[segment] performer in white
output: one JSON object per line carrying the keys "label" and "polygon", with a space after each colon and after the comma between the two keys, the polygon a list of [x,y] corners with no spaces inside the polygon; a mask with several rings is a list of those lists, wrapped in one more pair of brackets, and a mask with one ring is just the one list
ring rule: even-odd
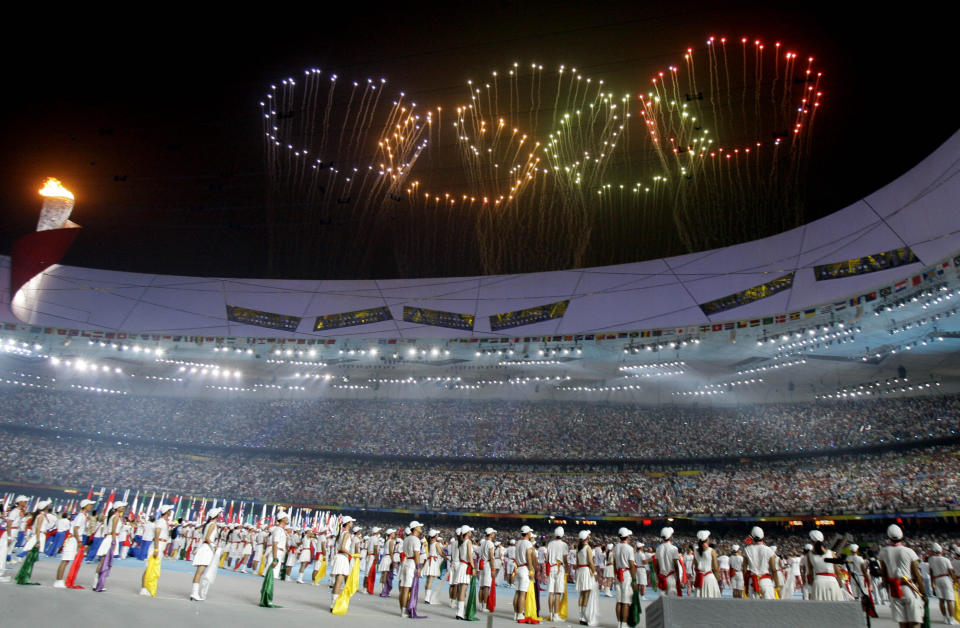
{"label": "performer in white", "polygon": [[516,545],[515,559],[517,564],[515,577],[517,588],[513,603],[515,615],[515,620],[520,621],[525,618],[525,597],[530,585],[531,575],[536,573],[537,567],[537,561],[532,539],[534,535],[532,529],[525,525],[520,528],[521,538]]}
{"label": "performer in white", "polygon": [[944,623],[951,626],[957,622],[953,619],[955,604],[954,585],[957,581],[957,575],[954,570],[949,559],[944,556],[942,545],[933,542],[932,547],[933,554],[927,560],[930,570],[931,579],[935,594],[938,599],[941,612],[944,618]]}
{"label": "performer in white", "polygon": [[426,575],[425,594],[424,599],[427,604],[432,604],[437,603],[433,598],[441,587],[439,586],[434,590],[433,586],[434,582],[440,578],[441,572],[440,568],[442,560],[442,547],[438,530],[434,529],[429,531],[427,541],[427,556],[423,575]]}
{"label": "performer in white", "polygon": [[218,540],[219,530],[217,518],[223,510],[220,506],[207,510],[205,523],[197,539],[200,544],[196,549],[192,563],[197,568],[193,579],[190,597],[191,601],[202,601],[206,599],[206,591],[201,592],[201,581],[204,574],[214,560],[219,558],[215,549]]}
{"label": "performer in white", "polygon": [[679,595],[678,582],[678,577],[681,572],[683,559],[678,549],[671,541],[675,530],[671,527],[664,527],[660,532],[661,542],[655,549],[655,568],[657,580],[657,587],[661,595],[674,596]]}
{"label": "performer in white", "polygon": [[276,579],[280,577],[281,570],[285,569],[285,558],[288,547],[288,537],[286,529],[286,525],[289,521],[289,516],[286,511],[280,510],[276,516],[276,524],[271,529],[268,544],[267,555],[266,559],[268,563],[267,568],[274,569],[274,578]]}
{"label": "performer in white", "polygon": [[579,623],[587,626],[586,610],[591,594],[596,594],[596,579],[597,571],[594,561],[594,553],[589,544],[590,530],[584,530],[578,533],[578,546],[576,554],[576,573],[575,582],[579,597],[578,603],[579,609]]}
{"label": "performer in white", "polygon": [[495,568],[496,560],[495,553],[496,547],[494,541],[496,531],[489,527],[485,529],[485,537],[479,546],[479,558],[478,565],[480,573],[480,586],[478,600],[478,604],[483,612],[487,611],[486,605],[491,586],[494,586]]}
{"label": "performer in white", "polygon": [[298,555],[299,569],[297,583],[302,584],[304,583],[303,579],[306,572],[312,561],[313,557],[312,549],[314,540],[314,536],[312,531],[307,530],[302,533],[298,549]]}
{"label": "performer in white", "polygon": [[826,559],[835,558],[835,553],[823,546],[824,536],[820,530],[811,530],[809,536],[813,543],[813,548],[807,555],[807,581],[811,588],[811,599],[825,601],[844,601],[839,582],[840,570],[838,565],[826,562]]}
{"label": "performer in white", "polygon": [[752,543],[744,549],[746,573],[745,580],[750,590],[750,597],[771,600],[775,599],[775,587],[779,586],[777,579],[777,561],[774,552],[763,542],[764,532],[760,527],[754,526],[751,531]]}
{"label": "performer in white", "polygon": [[558,526],[554,531],[554,538],[546,545],[546,553],[545,564],[548,594],[548,603],[551,621],[561,621],[558,614],[563,593],[566,588],[566,582],[568,567],[569,546],[563,541],[564,529]]}
{"label": "performer in white", "polygon": [[[855,598],[859,599],[861,595],[867,595],[867,584],[869,575],[867,562],[858,554],[859,546],[856,544],[849,544],[850,556],[849,558],[851,577],[853,581],[851,588]],[[799,567],[797,572],[799,576]]]}
{"label": "performer in white", "polygon": [[744,558],[740,552],[740,545],[734,544],[731,548],[731,554],[729,558],[729,562],[731,585],[734,598],[744,598]]}
{"label": "performer in white", "polygon": [[[386,586],[387,574],[391,572],[394,567],[393,560],[394,547],[396,543],[396,530],[392,528],[388,528],[385,532],[386,538],[383,548],[383,552],[378,565],[377,570],[380,575],[381,593]],[[427,603],[430,603],[428,598]]]}
{"label": "performer in white", "polygon": [[456,574],[457,596],[457,619],[466,620],[465,611],[466,599],[469,589],[471,576],[475,573],[476,567],[474,560],[472,533],[474,529],[468,525],[461,526],[461,537],[458,543],[458,557]]}
{"label": "performer in white", "polygon": [[341,520],[341,529],[334,548],[335,553],[331,562],[330,574],[334,579],[330,609],[332,613],[335,601],[342,590],[346,580],[350,573],[351,562],[351,556],[354,552],[354,538],[351,530],[355,519],[349,516],[343,516]]}
{"label": "performer in white", "polygon": [[724,588],[730,586],[730,564],[729,555],[725,554],[718,554],[719,578],[719,587],[722,593]]}
{"label": "performer in white", "polygon": [[[170,541],[169,522],[172,515],[174,506],[170,504],[160,505],[159,512],[159,517],[154,524],[154,534],[151,548],[152,556],[162,562],[162,558]],[[146,587],[146,568],[141,581],[141,586],[140,595],[148,596],[152,595]]]}
{"label": "performer in white", "polygon": [[409,525],[410,533],[403,538],[403,551],[404,559],[400,568],[399,581],[399,600],[401,617],[409,617],[408,605],[411,597],[411,588],[413,587],[417,568],[421,561],[420,559],[422,544],[420,537],[422,530],[422,523],[413,520]]}
{"label": "performer in white", "polygon": [[892,618],[899,623],[900,628],[919,628],[924,619],[923,597],[918,584],[921,578],[919,567],[919,558],[915,552],[903,544],[903,531],[897,524],[888,526],[887,533],[890,543],[882,548],[878,554],[884,585],[889,592]]}
{"label": "performer in white", "polygon": [[632,600],[632,593],[639,588],[636,582],[636,573],[637,569],[634,551],[629,541],[632,532],[624,526],[617,531],[621,541],[615,545],[613,552],[613,561],[617,586],[616,614],[618,619],[618,628],[626,628],[629,617],[629,612]]}
{"label": "performer in white", "polygon": [[697,534],[698,543],[695,551],[694,566],[695,579],[694,588],[697,597],[714,598],[720,598],[720,591],[716,575],[719,569],[716,551],[709,544],[710,531],[701,529]]}
{"label": "performer in white", "polygon": [[511,539],[508,546],[505,551],[505,558],[504,573],[506,582],[508,587],[514,588],[515,572],[517,563],[516,560],[516,539]]}
{"label": "performer in white", "polygon": [[[57,579],[53,586],[57,588],[66,588],[65,581],[65,573],[69,568],[77,553],[83,546],[83,538],[87,524],[87,520],[95,502],[84,498],[79,504],[80,509],[71,522],[69,534],[64,543],[60,564],[57,571]],[[0,554],[4,554],[3,547],[6,543],[6,538],[0,538]]]}
{"label": "performer in white", "polygon": [[637,567],[637,581],[642,599],[646,599],[646,588],[648,585],[648,563],[650,558],[645,551],[642,543],[638,543],[635,550]]}

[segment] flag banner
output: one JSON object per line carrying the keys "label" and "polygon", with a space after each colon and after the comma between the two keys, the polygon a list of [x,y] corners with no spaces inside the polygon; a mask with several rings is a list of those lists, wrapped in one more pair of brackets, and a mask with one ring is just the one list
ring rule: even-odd
{"label": "flag banner", "polygon": [[434,310],[430,309],[404,306],[403,311],[403,320],[412,323],[470,331],[474,328],[475,317],[470,314],[464,314]]}
{"label": "flag banner", "polygon": [[317,316],[313,329],[317,331],[329,330],[375,323],[393,319],[390,309],[387,307],[381,307],[342,313]]}
{"label": "flag banner", "polygon": [[490,328],[492,332],[510,328],[527,325],[563,317],[569,304],[569,300],[556,302],[516,311],[497,314],[489,316]]}
{"label": "flag banner", "polygon": [[706,316],[710,316],[725,311],[730,310],[755,301],[772,296],[780,292],[792,288],[795,272],[791,272],[765,283],[698,305]]}
{"label": "flag banner", "polygon": [[908,247],[902,247],[896,249],[856,258],[814,266],[814,273],[816,281],[822,281],[866,274],[889,269],[914,263],[919,261],[915,253]]}
{"label": "flag banner", "polygon": [[280,330],[291,332],[295,332],[301,321],[301,317],[287,315],[267,312],[238,306],[226,305],[226,309],[227,319],[234,322]]}

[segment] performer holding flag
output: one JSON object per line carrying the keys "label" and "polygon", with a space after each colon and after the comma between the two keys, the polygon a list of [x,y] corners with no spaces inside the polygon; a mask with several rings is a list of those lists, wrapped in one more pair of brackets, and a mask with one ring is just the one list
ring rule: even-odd
{"label": "performer holding flag", "polygon": [[[65,540],[61,560],[57,573],[57,579],[54,584],[54,588],[83,588],[73,584],[83,558],[83,535],[87,527],[89,516],[95,502],[89,499],[83,499],[79,504],[80,510],[74,517],[70,524],[69,535]],[[69,572],[69,581],[65,581],[65,574],[71,561],[74,563]]]}

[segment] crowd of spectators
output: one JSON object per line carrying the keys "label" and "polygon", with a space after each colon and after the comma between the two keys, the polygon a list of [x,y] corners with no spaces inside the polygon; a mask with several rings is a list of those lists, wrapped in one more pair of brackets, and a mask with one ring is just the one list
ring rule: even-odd
{"label": "crowd of spectators", "polygon": [[93,434],[118,440],[279,450],[295,452],[491,459],[570,460],[732,457],[847,449],[960,435],[960,395],[947,396],[756,405],[740,407],[652,406],[575,402],[344,400],[224,400],[147,396],[119,396],[67,391],[6,388],[0,391],[0,425],[26,426],[54,433]]}
{"label": "crowd of spectators", "polygon": [[960,456],[955,447],[926,447],[906,451],[768,461],[743,461],[717,465],[699,465],[606,467],[573,463],[550,466],[481,462],[430,462],[419,467],[417,461],[348,461],[318,456],[208,450],[188,454],[178,447],[111,443],[75,437],[36,435],[0,428],[0,478],[8,482],[87,488],[92,486],[187,495],[336,507],[501,513],[670,516],[674,515],[751,516],[774,514],[826,514],[955,510],[960,486]]}

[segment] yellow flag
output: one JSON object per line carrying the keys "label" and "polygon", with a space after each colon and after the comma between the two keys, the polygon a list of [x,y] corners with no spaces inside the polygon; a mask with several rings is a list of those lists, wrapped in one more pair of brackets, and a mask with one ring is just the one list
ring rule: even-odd
{"label": "yellow flag", "polygon": [[326,563],[325,558],[321,558],[321,562],[319,566],[313,575],[313,583],[316,584],[325,577],[326,567]]}
{"label": "yellow flag", "polygon": [[558,610],[558,614],[561,619],[566,620],[568,615],[568,609],[567,590],[565,586],[559,608]]}
{"label": "yellow flag", "polygon": [[528,590],[526,593],[524,614],[525,618],[537,621],[542,621],[546,619],[539,617],[538,618],[536,601],[535,586],[533,582],[530,582]]}
{"label": "yellow flag", "polygon": [[156,597],[157,595],[158,582],[161,569],[161,557],[155,557],[151,551],[147,563],[144,578],[144,587],[150,592],[151,596]]}
{"label": "yellow flag", "polygon": [[954,583],[955,600],[956,600],[954,607],[954,619],[960,623],[960,586],[956,583]]}
{"label": "yellow flag", "polygon": [[359,587],[360,554],[352,554],[353,565],[344,587],[338,596],[335,602],[332,610],[332,614],[337,615],[345,615],[348,609],[350,599]]}

